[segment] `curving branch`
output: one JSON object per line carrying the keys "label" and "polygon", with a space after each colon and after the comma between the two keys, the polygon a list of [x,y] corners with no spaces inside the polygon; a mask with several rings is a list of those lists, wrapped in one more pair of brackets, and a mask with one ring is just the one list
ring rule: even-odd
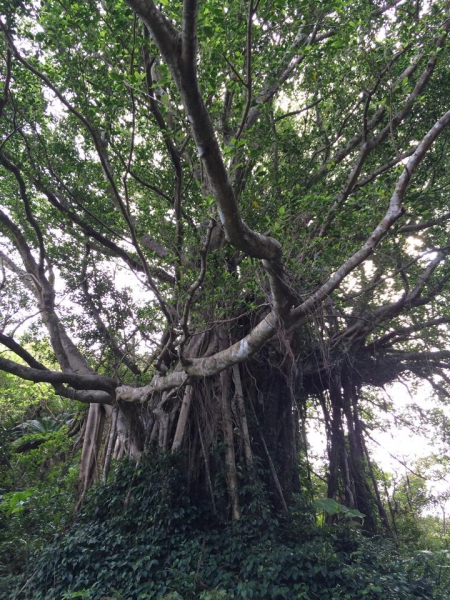
{"label": "curving branch", "polygon": [[46,253],[42,231],[37,221],[32,212],[30,200],[27,191],[26,185],[18,167],[2,152],[0,152],[0,164],[7,170],[12,173],[18,183],[20,196],[22,200],[24,207],[26,218],[33,229],[37,237],[39,249],[39,270],[42,274],[44,271],[44,262],[46,258]]}
{"label": "curving branch", "polygon": [[35,369],[44,370],[49,370],[43,364],[38,361],[24,348],[10,336],[7,335],[0,332],[0,343],[6,347],[13,352],[23,360],[28,363],[29,366]]}
{"label": "curving branch", "polygon": [[[17,249],[22,259],[28,278],[27,286],[37,299],[39,309],[50,336],[50,341],[61,368],[66,371],[85,372],[93,372],[75,345],[68,336],[55,311],[55,292],[52,281],[52,273],[50,269],[50,280],[39,267],[34,258],[31,250],[23,234],[19,228],[4,212],[0,210],[0,222]],[[14,264],[7,262],[11,269],[19,274]]]}
{"label": "curving branch", "polygon": [[207,261],[207,256],[211,241],[213,230],[216,225],[215,221],[211,219],[208,225],[207,233],[201,250],[200,251],[200,272],[197,278],[188,290],[187,298],[184,305],[181,323],[183,334],[180,344],[180,356],[183,357],[183,350],[190,336],[189,327],[189,319],[191,306],[194,300],[196,293],[203,283],[206,275]]}
{"label": "curving branch", "polygon": [[297,116],[317,106],[322,100],[322,98],[319,98],[301,109],[288,112],[281,115],[275,118],[274,121],[276,123],[286,118],[293,116]]}
{"label": "curving branch", "polygon": [[[99,390],[91,389],[88,391],[68,387],[60,382],[55,380],[47,382],[52,384],[55,391],[58,395],[85,403],[90,403],[113,404],[114,399],[111,393]],[[45,382],[39,379],[39,375],[36,371],[42,371],[46,373],[43,377],[48,377],[48,373],[53,373],[44,365],[38,361],[22,346],[11,337],[0,332],[0,343],[13,352],[28,364],[34,371],[32,374],[35,379],[29,379],[22,376],[22,371],[17,370],[17,363],[13,363],[16,372],[6,371],[25,379],[40,382]],[[74,379],[70,382],[63,382],[73,384]]]}

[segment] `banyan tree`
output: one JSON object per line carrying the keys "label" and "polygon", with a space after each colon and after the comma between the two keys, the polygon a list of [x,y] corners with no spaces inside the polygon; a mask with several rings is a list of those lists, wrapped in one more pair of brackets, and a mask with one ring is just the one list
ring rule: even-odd
{"label": "banyan tree", "polygon": [[[305,486],[308,420],[315,406],[328,439],[327,496],[364,513],[366,528],[389,527],[366,444],[365,389],[382,387],[401,377],[427,379],[440,395],[448,395],[448,333],[449,169],[450,79],[448,2],[359,0],[351,3],[274,0],[154,2],[150,0],[39,1],[31,3],[6,2],[0,24],[0,209],[1,369],[26,380],[50,383],[58,394],[89,407],[78,416],[82,443],[80,496],[95,482],[107,478],[111,460],[127,456],[136,462],[145,450],[177,454],[188,474],[189,484],[232,520],[240,517],[245,500],[239,490],[257,471],[279,512],[288,512],[292,496]],[[227,503],[216,506],[218,484],[225,488]]]}

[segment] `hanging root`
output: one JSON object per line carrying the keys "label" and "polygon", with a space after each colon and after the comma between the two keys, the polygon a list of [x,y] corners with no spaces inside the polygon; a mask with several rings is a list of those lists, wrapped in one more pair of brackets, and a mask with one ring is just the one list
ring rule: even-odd
{"label": "hanging root", "polygon": [[110,468],[112,456],[116,441],[117,437],[117,423],[119,407],[116,405],[113,410],[111,418],[111,422],[107,448],[104,461],[103,474],[102,480],[104,484],[106,484]]}
{"label": "hanging root", "polygon": [[98,453],[101,445],[105,416],[105,412],[103,406],[99,404],[90,404],[89,411],[85,431],[83,445],[80,467],[79,486],[79,492],[80,496],[77,505],[77,509],[81,507],[83,503],[85,494],[89,487],[99,479]]}
{"label": "hanging root", "polygon": [[233,366],[233,379],[235,387],[235,393],[237,404],[242,438],[244,446],[244,453],[247,467],[250,471],[253,466],[253,455],[252,451],[247,418],[244,400],[244,396],[242,382],[239,367],[237,364]]}
{"label": "hanging root", "polygon": [[222,414],[222,420],[225,450],[225,458],[227,485],[232,507],[232,519],[237,520],[241,518],[238,494],[238,484],[234,444],[233,428],[231,408],[229,394],[229,385],[230,379],[228,371],[224,371],[220,374],[221,390]]}
{"label": "hanging root", "polygon": [[175,434],[172,445],[172,451],[173,453],[180,449],[185,433],[189,415],[190,409],[191,404],[193,396],[193,388],[191,385],[187,385],[184,393],[178,420]]}

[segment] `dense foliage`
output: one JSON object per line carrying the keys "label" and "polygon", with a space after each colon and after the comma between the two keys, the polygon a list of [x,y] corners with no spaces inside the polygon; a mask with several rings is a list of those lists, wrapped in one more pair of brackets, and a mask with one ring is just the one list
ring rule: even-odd
{"label": "dense foliage", "polygon": [[13,377],[4,375],[1,382],[0,403],[1,424],[0,429],[0,577],[7,580],[8,575],[21,573],[31,555],[53,540],[72,519],[77,486],[79,459],[76,437],[72,436],[71,426],[74,421],[75,412],[68,412],[69,404],[57,397],[48,385],[34,386],[25,382],[18,386]]}
{"label": "dense foliage", "polygon": [[143,457],[139,465],[122,464],[110,484],[93,489],[83,513],[76,519],[63,539],[54,543],[30,563],[25,577],[11,596],[12,579],[2,597],[32,600],[82,598],[97,600],[103,598],[135,600],[139,599],[184,600],[200,598],[204,600],[235,599],[275,600],[298,598],[313,600],[318,598],[355,600],[384,598],[395,600],[444,598],[448,580],[445,568],[445,554],[419,554],[414,558],[403,559],[385,540],[364,538],[356,525],[347,524],[321,529],[315,526],[313,513],[300,504],[291,520],[274,520],[260,486],[252,489],[251,483],[240,492],[251,498],[240,521],[231,526],[205,508],[207,501],[190,502],[185,493],[186,477],[181,475],[173,459],[162,459],[154,454]]}

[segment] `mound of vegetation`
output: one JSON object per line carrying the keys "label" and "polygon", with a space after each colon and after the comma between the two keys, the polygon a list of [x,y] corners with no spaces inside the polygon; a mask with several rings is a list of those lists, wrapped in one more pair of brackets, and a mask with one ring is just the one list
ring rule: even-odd
{"label": "mound of vegetation", "polygon": [[392,546],[384,540],[364,537],[356,522],[348,520],[331,526],[317,526],[314,511],[299,500],[290,518],[278,519],[273,516],[269,500],[254,482],[241,492],[253,497],[241,519],[233,524],[226,523],[211,511],[209,502],[187,488],[188,482],[173,458],[158,458],[150,453],[143,458],[138,466],[125,462],[117,469],[109,484],[95,487],[88,496],[87,503],[66,534],[29,562],[28,570],[14,592],[5,590],[0,595],[4,599],[51,600],[86,598],[90,600],[128,600],[149,599],[180,600],[197,599],[210,600],[222,598],[273,600],[285,598],[320,599],[377,599],[441,598],[440,568],[433,555],[422,554],[407,560],[397,555]]}

